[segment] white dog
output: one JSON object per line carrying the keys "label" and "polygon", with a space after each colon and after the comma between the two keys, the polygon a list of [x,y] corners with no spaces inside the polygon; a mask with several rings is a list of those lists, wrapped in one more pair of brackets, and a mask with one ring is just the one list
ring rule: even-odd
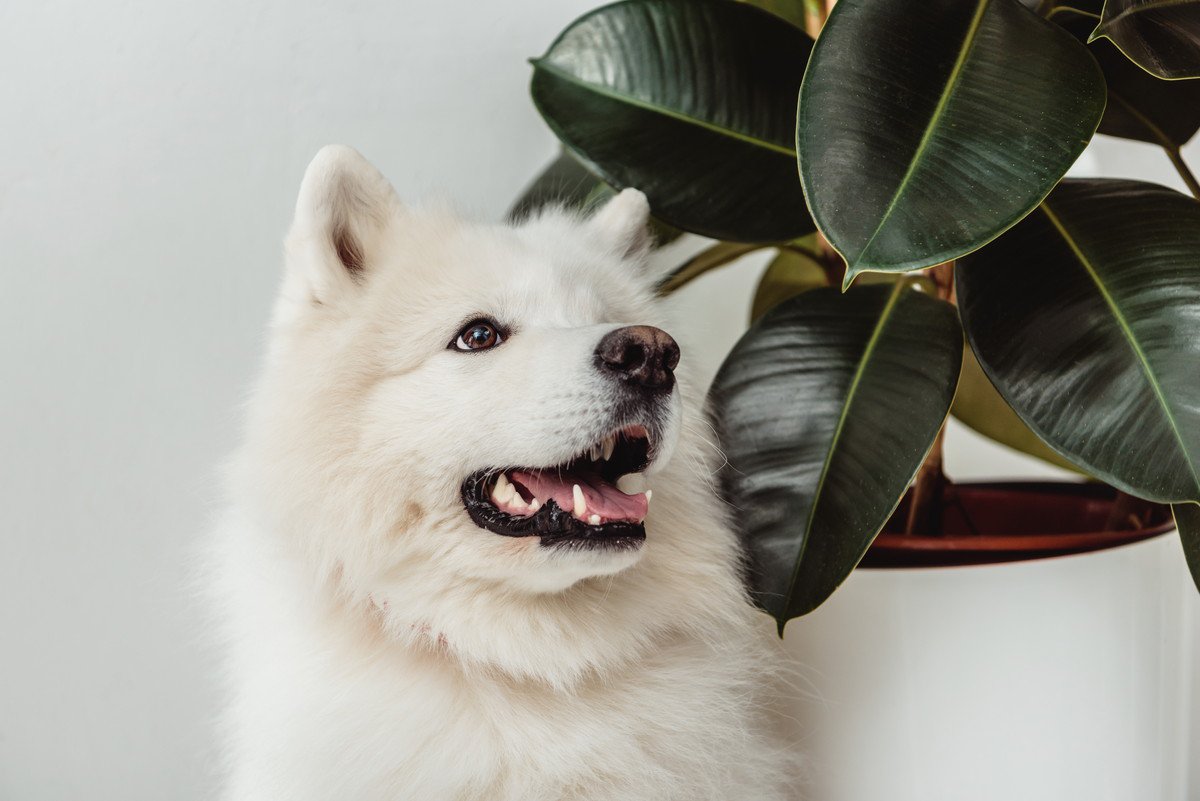
{"label": "white dog", "polygon": [[664,326],[648,270],[648,204],[641,193],[626,189],[588,220],[556,209],[513,227],[468,225],[445,213],[406,208],[383,177],[352,149],[328,146],[307,168],[287,244],[287,272],[276,307],[266,368],[250,408],[246,440],[232,467],[232,509],[217,538],[211,585],[224,613],[233,696],[226,716],[229,801],[545,801],[565,799],[760,801],[793,798],[794,762],[773,731],[768,684],[777,671],[767,622],[749,606],[740,581],[738,549],[710,480],[717,464],[677,346]]}

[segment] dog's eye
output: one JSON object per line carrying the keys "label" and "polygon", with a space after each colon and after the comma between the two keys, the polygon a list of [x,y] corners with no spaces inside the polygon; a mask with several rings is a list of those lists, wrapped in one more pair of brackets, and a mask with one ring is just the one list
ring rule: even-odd
{"label": "dog's eye", "polygon": [[488,349],[498,345],[504,340],[497,325],[489,320],[479,319],[467,324],[459,333],[452,345],[455,349],[462,351],[471,351]]}

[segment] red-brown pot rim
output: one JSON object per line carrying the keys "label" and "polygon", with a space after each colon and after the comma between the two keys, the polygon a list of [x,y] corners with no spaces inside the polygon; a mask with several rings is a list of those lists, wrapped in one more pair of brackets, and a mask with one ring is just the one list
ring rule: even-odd
{"label": "red-brown pot rim", "polygon": [[[1085,553],[1139,542],[1171,531],[1174,527],[1168,506],[1151,504],[1151,524],[1140,528],[1104,531],[1101,525],[1116,499],[1116,490],[1103,484],[1044,481],[957,483],[953,486],[959,510],[947,507],[947,534],[942,536],[908,535],[898,532],[906,513],[907,499],[875,541],[860,565],[866,568],[928,567],[989,564]],[[980,522],[978,534],[961,531],[963,525],[953,515],[971,516]]]}

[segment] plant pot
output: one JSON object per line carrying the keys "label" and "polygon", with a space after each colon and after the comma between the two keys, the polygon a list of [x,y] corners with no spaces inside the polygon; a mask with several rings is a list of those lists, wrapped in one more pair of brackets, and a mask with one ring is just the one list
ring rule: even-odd
{"label": "plant pot", "polygon": [[995,563],[1083,553],[1133,543],[1174,530],[1169,507],[1139,502],[1145,522],[1142,526],[1106,530],[1108,521],[1113,518],[1117,494],[1113,488],[1098,483],[1024,482],[955,483],[949,490],[943,515],[944,533],[937,536],[903,534],[909,499],[904,500],[862,561],[861,567],[929,567]]}
{"label": "plant pot", "polygon": [[[1200,796],[1200,776],[1190,774],[1200,763],[1189,699],[1195,691],[1195,642],[1200,608],[1176,538],[1155,536],[1171,529],[1157,509],[1149,527],[1120,533],[1102,531],[1114,502],[1113,490],[1097,485],[1040,483],[958,485],[962,509],[946,508],[944,537],[905,536],[888,530],[868,555],[871,565],[909,568],[856,570],[824,606],[787,626],[783,647],[795,658],[799,696],[792,711],[811,774],[807,797],[830,801],[1064,801],[1182,801]],[[981,533],[971,534],[960,513],[963,509]],[[893,521],[903,525],[903,508]]]}

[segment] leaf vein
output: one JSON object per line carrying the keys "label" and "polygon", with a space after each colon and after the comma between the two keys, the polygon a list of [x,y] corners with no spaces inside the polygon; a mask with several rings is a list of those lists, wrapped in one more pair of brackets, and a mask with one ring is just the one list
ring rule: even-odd
{"label": "leaf vein", "polygon": [[1131,348],[1162,410],[1180,448],[1183,458],[1189,469],[1196,489],[1200,492],[1200,476],[1166,397],[1145,353],[1135,335],[1128,321],[1113,297],[1104,284],[1091,261],[1047,202],[1043,201],[1041,208],[1047,217],[1089,275],[1112,314]]}
{"label": "leaf vein", "polygon": [[813,496],[813,502],[806,520],[800,552],[797,556],[788,585],[787,595],[789,600],[794,593],[796,584],[799,577],[801,563],[809,541],[814,520],[831,464],[839,443],[860,383],[884,330],[901,295],[909,286],[908,281],[898,280],[895,284],[882,311],[856,367],[829,446],[827,451]]}
{"label": "leaf vein", "polygon": [[796,152],[794,148],[784,146],[723,126],[681,113],[662,105],[646,101],[608,88],[601,85],[582,80],[568,72],[539,59],[532,62],[535,67],[571,84],[590,90],[601,96],[614,100],[673,119],[740,141],[784,155],[795,161]]}
{"label": "leaf vein", "polygon": [[861,263],[875,240],[886,225],[913,177],[928,148],[928,145],[958,83],[968,56],[975,43],[977,33],[990,0],[979,0],[977,8],[965,35],[964,40],[952,69],[948,80],[941,94],[907,169],[873,233],[855,259],[854,267]]}

